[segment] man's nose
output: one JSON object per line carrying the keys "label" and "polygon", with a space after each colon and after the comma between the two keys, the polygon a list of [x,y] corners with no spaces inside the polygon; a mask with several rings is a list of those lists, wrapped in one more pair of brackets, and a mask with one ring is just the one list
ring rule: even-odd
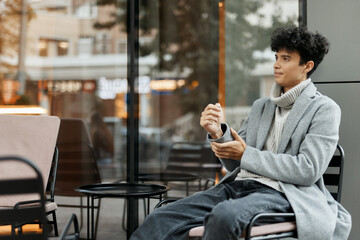
{"label": "man's nose", "polygon": [[280,67],[278,63],[278,61],[275,61],[274,65],[273,66],[274,70],[275,69],[281,68]]}

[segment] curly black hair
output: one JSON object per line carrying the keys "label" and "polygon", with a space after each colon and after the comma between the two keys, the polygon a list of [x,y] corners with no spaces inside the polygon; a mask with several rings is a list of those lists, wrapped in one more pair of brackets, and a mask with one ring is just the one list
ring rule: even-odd
{"label": "curly black hair", "polygon": [[328,53],[330,44],[326,38],[317,32],[315,33],[308,31],[306,27],[290,27],[288,28],[279,28],[274,31],[271,40],[271,47],[272,51],[278,52],[279,50],[284,49],[291,52],[294,51],[298,52],[300,56],[300,61],[299,65],[305,64],[309,61],[313,61],[314,65],[313,69],[307,74],[307,78],[315,71],[318,66],[322,61],[325,55]]}

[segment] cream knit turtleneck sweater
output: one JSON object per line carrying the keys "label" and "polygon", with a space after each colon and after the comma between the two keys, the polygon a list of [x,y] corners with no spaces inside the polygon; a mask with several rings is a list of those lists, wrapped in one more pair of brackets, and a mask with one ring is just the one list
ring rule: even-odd
{"label": "cream knit turtleneck sweater", "polygon": [[[272,152],[277,154],[278,145],[280,141],[284,125],[291,110],[294,103],[304,88],[309,85],[312,79],[309,78],[291,89],[284,93],[281,87],[275,83],[274,84],[271,90],[270,96],[270,100],[277,105],[275,112],[275,116],[266,142],[263,150]],[[249,179],[254,180],[273,188],[278,191],[282,192],[279,182],[269,178],[241,169],[241,170],[235,180],[247,180]]]}

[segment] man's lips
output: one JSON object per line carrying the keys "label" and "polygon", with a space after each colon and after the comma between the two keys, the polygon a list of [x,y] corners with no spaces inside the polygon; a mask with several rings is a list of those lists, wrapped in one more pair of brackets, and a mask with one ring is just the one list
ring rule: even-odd
{"label": "man's lips", "polygon": [[284,73],[277,72],[274,72],[274,75],[276,76],[280,76]]}

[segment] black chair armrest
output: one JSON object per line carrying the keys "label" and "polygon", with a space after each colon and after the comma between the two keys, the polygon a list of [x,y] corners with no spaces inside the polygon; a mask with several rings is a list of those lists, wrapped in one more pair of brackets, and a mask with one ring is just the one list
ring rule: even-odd
{"label": "black chair armrest", "polygon": [[163,200],[156,204],[157,205],[153,208],[156,209],[162,207],[162,206],[176,201],[180,199],[165,199]]}
{"label": "black chair armrest", "polygon": [[295,214],[293,213],[260,213],[256,215],[252,218],[252,219],[247,227],[246,234],[246,239],[250,239],[251,237],[251,231],[253,227],[259,225],[260,222],[261,224],[261,221],[268,220],[272,220],[272,221],[277,217],[281,217],[285,219],[290,222],[295,221]]}
{"label": "black chair armrest", "polygon": [[210,185],[209,186],[210,182],[212,185],[210,186],[214,186],[216,182],[215,179],[208,178],[205,183],[204,188],[204,190],[207,190],[208,189]]}
{"label": "black chair armrest", "polygon": [[[28,205],[40,204],[41,200],[28,200],[26,201],[22,201],[18,202],[14,205],[14,209],[18,209],[22,206],[25,206],[25,208],[27,204]],[[45,198],[45,203],[50,202],[52,202],[52,200],[48,198]]]}
{"label": "black chair armrest", "polygon": [[41,200],[27,200],[29,201],[24,201],[18,202],[14,205],[14,209],[19,209],[21,206],[28,205],[40,204]]}

